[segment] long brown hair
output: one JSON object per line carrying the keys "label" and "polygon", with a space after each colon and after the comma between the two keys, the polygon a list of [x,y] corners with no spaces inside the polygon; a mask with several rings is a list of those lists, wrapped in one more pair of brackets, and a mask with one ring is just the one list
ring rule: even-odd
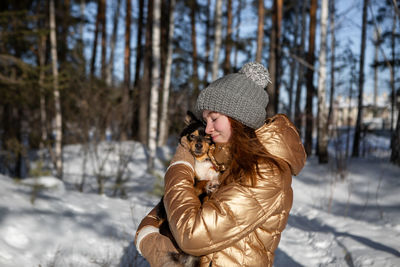
{"label": "long brown hair", "polygon": [[225,184],[232,182],[237,182],[245,185],[249,185],[253,186],[256,185],[257,175],[260,174],[258,163],[262,161],[279,166],[278,160],[269,153],[260,142],[255,133],[255,130],[229,117],[228,116],[232,129],[232,133],[229,141],[231,148],[232,159],[229,169],[228,167],[229,174],[223,182]]}

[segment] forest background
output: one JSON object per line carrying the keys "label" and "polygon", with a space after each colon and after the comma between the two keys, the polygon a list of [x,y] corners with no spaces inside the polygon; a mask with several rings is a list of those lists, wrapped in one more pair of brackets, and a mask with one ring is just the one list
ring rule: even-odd
{"label": "forest background", "polygon": [[[104,141],[138,141],[147,147],[148,166],[151,172],[157,147],[165,145],[169,137],[178,134],[182,126],[186,110],[192,109],[198,94],[208,83],[225,74],[236,72],[245,62],[258,61],[268,67],[273,83],[266,88],[271,98],[266,112],[271,116],[277,113],[285,113],[294,121],[301,134],[308,155],[317,154],[320,163],[328,163],[327,143],[341,131],[354,131],[352,148],[346,149],[346,156],[362,157],[361,143],[366,131],[378,131],[391,136],[391,162],[400,165],[399,83],[400,79],[398,68],[400,64],[399,37],[400,19],[399,0],[360,0],[355,1],[333,0],[309,1],[277,0],[262,1],[228,0],[155,0],[75,1],[33,0],[7,1],[0,2],[0,144],[0,172],[13,177],[23,178],[31,175],[29,151],[40,149],[48,151],[53,164],[51,168],[58,178],[62,179],[63,161],[62,152],[65,144],[83,144],[83,153],[89,153],[90,147]],[[337,119],[339,95],[349,100],[349,109],[356,109],[356,118],[339,125]],[[377,99],[386,94],[383,106],[389,114],[387,123],[373,129],[363,120],[367,110],[377,117],[382,115],[382,106]],[[365,104],[365,91],[373,93],[374,102]],[[103,177],[99,176],[99,191],[102,192]],[[42,172],[43,167],[38,163],[37,168]],[[124,181],[116,179],[116,186]]]}

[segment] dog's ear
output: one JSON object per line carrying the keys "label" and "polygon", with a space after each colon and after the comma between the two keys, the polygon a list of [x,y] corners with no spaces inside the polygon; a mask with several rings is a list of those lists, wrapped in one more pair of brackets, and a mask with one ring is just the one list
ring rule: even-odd
{"label": "dog's ear", "polygon": [[188,110],[184,121],[186,125],[188,125],[195,121],[199,121],[198,120],[194,114],[190,111]]}

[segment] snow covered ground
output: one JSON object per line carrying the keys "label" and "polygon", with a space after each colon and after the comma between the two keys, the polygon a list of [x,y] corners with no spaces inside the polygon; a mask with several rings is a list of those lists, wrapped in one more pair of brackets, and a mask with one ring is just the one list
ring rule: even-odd
{"label": "snow covered ground", "polygon": [[[97,147],[91,147],[85,157],[84,148],[75,144],[64,149],[64,182],[43,174],[39,177],[19,181],[0,175],[0,266],[43,266],[149,266],[137,252],[132,242],[135,231],[140,220],[160,199],[154,193],[159,186],[162,173],[173,150],[165,147],[159,151],[156,163],[157,172],[153,175],[146,173],[146,152],[141,144],[127,142],[122,144],[104,143]],[[330,164],[319,165],[316,157],[309,158],[302,173],[293,179],[294,204],[289,221],[276,254],[274,266],[400,266],[400,168],[388,162],[388,139],[373,136],[367,140],[373,145],[366,157],[348,160],[338,173],[336,161],[332,159]],[[118,174],[124,181],[124,191],[115,190],[115,178]],[[104,193],[99,195],[96,176],[104,179]],[[81,193],[78,189],[80,184],[84,185]]]}

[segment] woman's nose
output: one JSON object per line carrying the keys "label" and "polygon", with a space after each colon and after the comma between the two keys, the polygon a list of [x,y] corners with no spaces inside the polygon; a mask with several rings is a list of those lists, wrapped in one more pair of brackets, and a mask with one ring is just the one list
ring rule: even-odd
{"label": "woman's nose", "polygon": [[206,134],[211,134],[211,133],[213,129],[212,125],[210,124],[212,123],[207,123],[206,125],[206,129],[205,130]]}

